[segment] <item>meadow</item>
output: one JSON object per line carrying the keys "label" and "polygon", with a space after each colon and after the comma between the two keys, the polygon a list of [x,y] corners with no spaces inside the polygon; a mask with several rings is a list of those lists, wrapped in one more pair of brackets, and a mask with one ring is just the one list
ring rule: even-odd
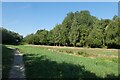
{"label": "meadow", "polygon": [[118,78],[118,50],[116,49],[101,49],[77,48],[64,47],[60,47],[38,46],[28,46],[21,45],[17,46],[10,46],[16,48],[25,56],[23,56],[26,70],[26,77],[30,79],[33,78],[70,78],[82,79],[95,78],[101,79],[106,78]]}
{"label": "meadow", "polygon": [[[119,70],[120,63],[118,55],[120,48],[120,43],[119,41],[120,35],[119,31],[120,27],[120,18],[117,14],[115,8],[117,9],[117,3],[90,3],[79,5],[82,3],[75,3],[67,2],[69,3],[64,2],[58,3],[41,3],[45,5],[41,5],[40,3],[24,3],[4,3],[2,7],[3,7],[3,12],[4,25],[0,29],[0,33],[2,33],[0,43],[2,47],[2,61],[2,75],[3,79],[6,78],[24,78],[24,69],[26,76],[27,80],[35,78],[48,78],[53,80],[57,80],[59,79],[63,80],[67,78],[73,78],[79,80],[88,80],[88,78],[95,78],[91,80],[101,79],[110,80],[112,77],[116,80],[120,77]],[[13,73],[12,77],[8,77],[11,76],[8,72]],[[24,68],[23,61],[25,65],[25,70]],[[4,16],[9,16],[5,18]],[[26,8],[26,6],[30,6]]]}

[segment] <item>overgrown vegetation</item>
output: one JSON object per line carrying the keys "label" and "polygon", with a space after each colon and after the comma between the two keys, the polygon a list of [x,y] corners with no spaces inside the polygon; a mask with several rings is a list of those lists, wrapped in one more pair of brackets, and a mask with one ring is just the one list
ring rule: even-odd
{"label": "overgrown vegetation", "polygon": [[[55,78],[55,79],[62,78],[68,78],[85,79],[83,80],[90,78],[99,78],[97,79],[104,78],[113,78],[117,79],[118,77],[118,63],[115,62],[110,60],[97,58],[83,57],[73,56],[75,55],[63,54],[66,52],[61,52],[61,54],[55,50],[55,48],[53,48],[54,50],[47,50],[52,48],[41,47],[28,46],[24,46],[20,45],[22,46],[11,46],[17,48],[24,54],[24,59],[26,71],[26,77],[30,79],[37,78]],[[72,50],[71,48],[71,51],[67,51],[71,53]],[[64,50],[66,49],[65,47]],[[84,54],[83,52],[82,54]],[[99,50],[98,51],[99,53]]]}
{"label": "overgrown vegetation", "polygon": [[97,17],[91,15],[90,12],[85,10],[86,11],[76,11],[75,13],[71,12],[67,14],[67,15],[63,21],[62,24],[57,24],[53,29],[49,31],[44,29],[45,30],[39,30],[34,34],[30,34],[25,37],[23,41],[29,44],[34,44],[49,45],[66,46],[73,46],[84,47],[88,47],[97,48],[95,47],[102,48],[100,47],[106,48],[104,47],[111,48],[120,48],[120,44],[119,39],[120,35],[119,31],[120,27],[120,18],[118,16],[114,16],[112,20],[108,19],[102,19],[100,20],[96,18]]}
{"label": "overgrown vegetation", "polygon": [[1,45],[0,46],[2,46],[2,79],[6,78],[6,80],[9,76],[9,74],[11,67],[14,57],[13,50],[10,49],[3,45]]}

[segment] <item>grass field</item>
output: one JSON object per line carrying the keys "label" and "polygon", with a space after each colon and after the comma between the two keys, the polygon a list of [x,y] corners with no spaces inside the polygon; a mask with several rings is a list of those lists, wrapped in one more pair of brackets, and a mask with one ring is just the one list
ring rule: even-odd
{"label": "grass field", "polygon": [[26,77],[29,78],[75,78],[79,79],[84,78],[82,79],[93,78],[117,78],[118,74],[118,54],[117,50],[100,49],[96,49],[80,48],[75,48],[59,47],[55,47],[37,46],[25,46],[22,45],[18,46],[13,46],[11,47],[18,48],[18,50],[24,54],[24,60],[26,71]]}
{"label": "grass field", "polygon": [[8,78],[10,69],[11,69],[11,65],[13,61],[14,55],[13,54],[13,50],[6,47],[7,46],[1,45],[0,46],[2,46],[2,78]]}

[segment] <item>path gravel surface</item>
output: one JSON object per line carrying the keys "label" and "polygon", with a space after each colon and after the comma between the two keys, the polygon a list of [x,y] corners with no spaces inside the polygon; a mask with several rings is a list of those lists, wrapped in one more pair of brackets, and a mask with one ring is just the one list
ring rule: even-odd
{"label": "path gravel surface", "polygon": [[25,69],[23,59],[23,53],[22,55],[19,51],[15,50],[14,51],[14,61],[12,65],[12,69],[11,67],[9,78],[20,78],[25,79]]}

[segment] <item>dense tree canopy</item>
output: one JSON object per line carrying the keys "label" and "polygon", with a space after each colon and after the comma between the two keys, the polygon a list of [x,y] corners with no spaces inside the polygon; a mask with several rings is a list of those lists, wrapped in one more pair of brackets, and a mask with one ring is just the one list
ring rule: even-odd
{"label": "dense tree canopy", "polygon": [[85,10],[86,11],[77,11],[74,13],[72,12],[68,13],[64,20],[63,20],[62,24],[57,24],[53,29],[49,31],[45,30],[38,30],[35,34],[31,34],[25,37],[24,39],[27,43],[34,44],[54,45],[70,46],[91,47],[103,47],[107,46],[109,48],[119,48],[120,46],[119,39],[120,35],[118,30],[120,27],[120,18],[118,16],[114,16],[113,19],[114,20],[106,19],[102,19],[100,20],[96,18],[97,17],[91,15],[90,12]]}
{"label": "dense tree canopy", "polygon": [[73,12],[68,13],[61,24],[56,24],[56,25],[53,29],[49,31],[44,29],[43,30],[39,30],[34,34],[30,34],[25,37],[23,41],[24,41],[29,44],[47,45],[64,46],[71,46],[88,47],[100,47],[116,48],[120,48],[119,37],[120,39],[120,34],[118,30],[120,29],[120,18],[118,16],[114,16],[112,20],[108,19],[101,19],[101,20],[97,18],[96,17],[91,15],[89,11],[85,10],[81,11],[77,11],[73,13]]}
{"label": "dense tree canopy", "polygon": [[6,30],[8,29],[0,28],[0,33],[2,33],[2,44],[19,44],[23,38],[23,36],[19,35],[19,34],[12,31]]}

